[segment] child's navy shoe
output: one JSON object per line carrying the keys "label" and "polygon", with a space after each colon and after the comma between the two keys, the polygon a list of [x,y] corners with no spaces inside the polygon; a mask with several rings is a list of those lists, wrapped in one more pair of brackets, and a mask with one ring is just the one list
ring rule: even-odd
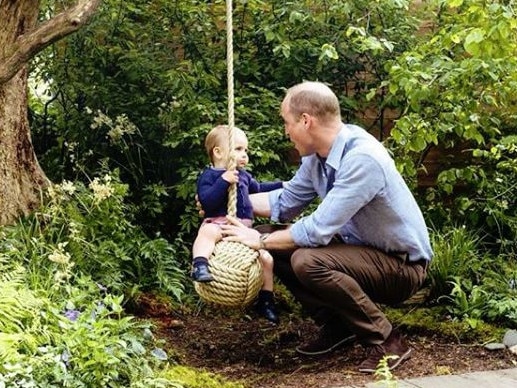
{"label": "child's navy shoe", "polygon": [[258,311],[256,312],[265,318],[269,321],[275,324],[278,324],[280,320],[277,314],[274,302],[265,300],[260,300],[260,298],[255,306],[255,310]]}
{"label": "child's navy shoe", "polygon": [[207,264],[200,262],[202,263],[197,263],[193,264],[193,268],[191,274],[191,276],[194,281],[204,283],[213,281],[214,279],[211,273],[210,272]]}

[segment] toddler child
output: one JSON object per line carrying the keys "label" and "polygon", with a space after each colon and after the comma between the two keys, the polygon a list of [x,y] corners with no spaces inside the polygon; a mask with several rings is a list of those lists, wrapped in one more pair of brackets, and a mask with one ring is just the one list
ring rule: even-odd
{"label": "toddler child", "polygon": [[[209,258],[213,251],[216,243],[222,239],[222,235],[219,225],[227,223],[228,188],[232,183],[237,183],[237,218],[248,227],[252,227],[253,219],[253,210],[249,194],[274,190],[283,187],[283,182],[257,182],[250,173],[244,169],[248,162],[248,141],[244,132],[238,128],[234,128],[234,149],[237,168],[231,170],[227,169],[227,162],[229,154],[228,140],[229,136],[229,126],[221,125],[212,129],[208,134],[205,140],[205,148],[212,164],[204,169],[197,181],[197,195],[205,213],[205,217],[199,230],[193,246],[192,279],[197,282],[209,282],[214,280],[209,268]],[[258,300],[255,307],[259,314],[274,323],[278,323],[279,319],[274,305],[273,294],[273,257],[265,250],[259,250],[259,256],[263,269],[264,279],[262,288],[259,292]]]}

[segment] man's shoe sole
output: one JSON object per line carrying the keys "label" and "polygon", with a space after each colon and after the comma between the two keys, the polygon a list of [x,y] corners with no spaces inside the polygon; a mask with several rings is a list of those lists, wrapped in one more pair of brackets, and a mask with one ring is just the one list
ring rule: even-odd
{"label": "man's shoe sole", "polygon": [[[395,362],[389,368],[390,372],[396,368],[405,361],[409,359],[411,355],[412,350],[410,347],[404,354],[393,360]],[[366,368],[360,368],[359,366],[359,372],[366,373],[375,373],[376,369]]]}
{"label": "man's shoe sole", "polygon": [[353,342],[355,341],[356,337],[355,335],[351,335],[347,337],[346,337],[332,345],[331,347],[318,351],[307,351],[302,349],[301,347],[297,347],[295,350],[299,353],[305,355],[314,356],[326,354],[340,347]]}

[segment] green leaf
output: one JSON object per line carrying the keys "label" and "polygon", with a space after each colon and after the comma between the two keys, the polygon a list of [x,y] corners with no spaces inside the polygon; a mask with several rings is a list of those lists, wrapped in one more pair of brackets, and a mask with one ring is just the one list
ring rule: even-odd
{"label": "green leaf", "polygon": [[327,58],[335,60],[339,59],[339,56],[337,52],[335,47],[330,44],[326,43],[322,45],[319,59]]}
{"label": "green leaf", "polygon": [[460,7],[463,3],[465,1],[461,0],[450,0],[449,2],[448,0],[448,5],[453,8],[455,8]]}
{"label": "green leaf", "polygon": [[479,43],[483,42],[485,37],[485,32],[479,28],[475,28],[469,33],[465,39],[464,46],[465,50],[470,54],[477,57],[481,50]]}

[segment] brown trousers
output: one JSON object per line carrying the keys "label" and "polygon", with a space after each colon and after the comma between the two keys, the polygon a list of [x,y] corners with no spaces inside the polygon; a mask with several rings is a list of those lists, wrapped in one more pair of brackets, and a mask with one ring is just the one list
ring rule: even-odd
{"label": "brown trousers", "polygon": [[[350,245],[336,242],[324,247],[310,248],[300,248],[293,251],[270,251],[275,260],[275,273],[318,325],[331,324],[335,327],[341,326],[344,331],[352,332],[357,335],[359,341],[365,344],[376,344],[384,342],[391,332],[392,325],[377,304],[393,305],[402,302],[415,293],[422,285],[426,277],[426,262],[412,263],[397,255],[390,255],[370,247]],[[268,230],[262,226],[257,228],[262,231]]]}

